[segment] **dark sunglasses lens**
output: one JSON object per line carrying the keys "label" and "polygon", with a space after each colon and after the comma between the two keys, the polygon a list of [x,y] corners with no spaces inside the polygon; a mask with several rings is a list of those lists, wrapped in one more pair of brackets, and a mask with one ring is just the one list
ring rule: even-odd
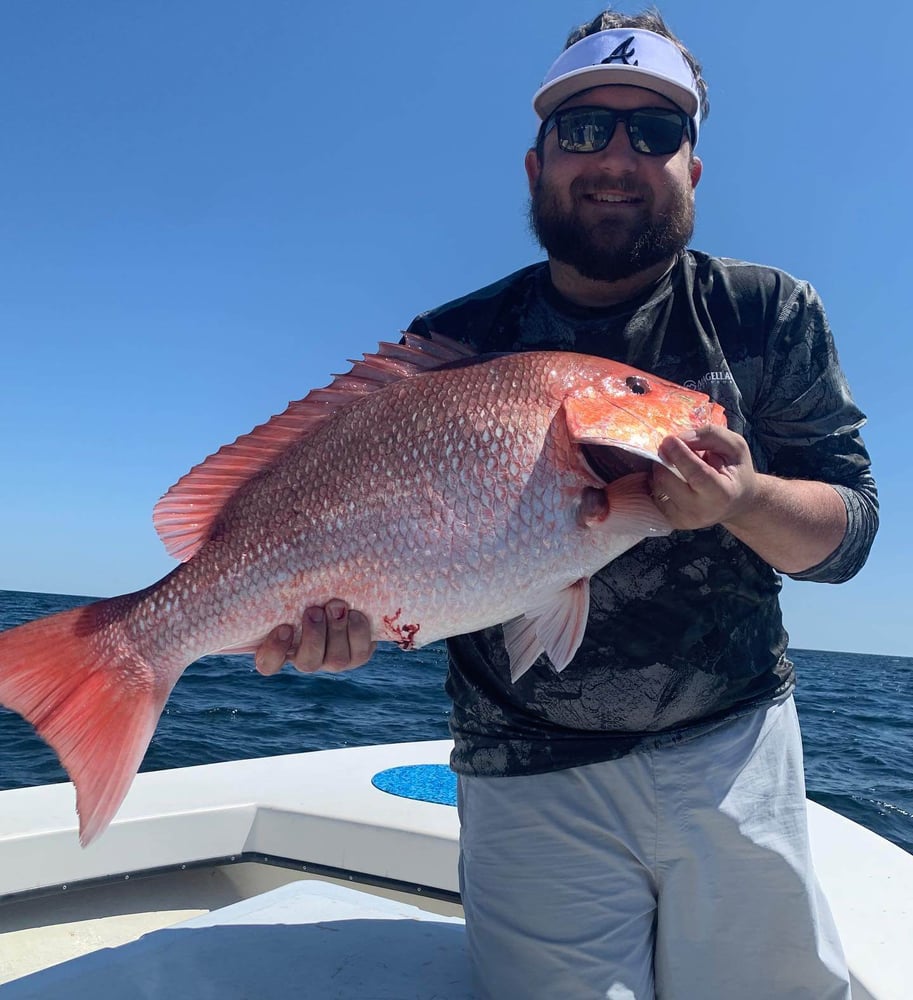
{"label": "dark sunglasses lens", "polygon": [[603,108],[580,108],[561,112],[554,117],[560,149],[566,152],[579,153],[599,152],[607,147],[620,117],[625,120],[630,143],[633,149],[646,155],[664,155],[677,151],[681,145],[687,124],[685,116],[671,110],[657,109],[635,110],[626,114]]}
{"label": "dark sunglasses lens", "polygon": [[563,151],[581,153],[594,152],[604,149],[611,139],[618,117],[610,110],[582,109],[578,111],[568,111],[557,117],[557,130],[559,146]]}
{"label": "dark sunglasses lens", "polygon": [[645,110],[635,112],[630,115],[628,125],[630,141],[633,148],[639,152],[651,155],[662,155],[676,152],[681,145],[686,124],[682,117],[674,112],[664,112],[660,110]]}

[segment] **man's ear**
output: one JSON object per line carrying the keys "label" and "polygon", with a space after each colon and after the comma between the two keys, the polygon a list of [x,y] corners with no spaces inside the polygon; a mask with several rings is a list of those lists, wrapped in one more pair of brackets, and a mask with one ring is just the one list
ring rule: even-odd
{"label": "man's ear", "polygon": [[693,156],[690,165],[690,174],[692,189],[696,187],[702,175],[702,162],[699,157]]}
{"label": "man's ear", "polygon": [[528,180],[530,193],[532,195],[535,189],[541,170],[541,164],[537,152],[535,148],[530,148],[527,152],[525,158],[525,168]]}

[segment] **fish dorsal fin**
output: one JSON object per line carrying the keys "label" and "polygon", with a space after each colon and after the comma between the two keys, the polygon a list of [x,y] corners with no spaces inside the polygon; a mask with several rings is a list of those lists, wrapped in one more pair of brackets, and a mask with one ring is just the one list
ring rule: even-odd
{"label": "fish dorsal fin", "polygon": [[385,386],[452,362],[475,356],[475,352],[467,346],[438,334],[432,334],[430,339],[406,332],[402,343],[380,343],[377,353],[364,355],[347,373],[335,376],[329,386],[311,391],[304,399],[290,403],[286,410],[210,456],[180,479],[156,504],[153,515],[154,526],[169,553],[182,562],[191,558],[208,539],[214,524],[226,503],[244,483],[269,466],[292,444],[312,432],[336,411]]}

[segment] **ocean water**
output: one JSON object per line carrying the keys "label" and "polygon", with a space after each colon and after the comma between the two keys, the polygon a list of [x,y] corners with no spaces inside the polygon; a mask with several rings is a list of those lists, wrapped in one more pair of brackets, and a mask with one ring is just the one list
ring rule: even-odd
{"label": "ocean water", "polygon": [[[176,685],[142,765],[144,771],[279,754],[379,743],[448,738],[448,701],[443,689],[447,660],[440,644],[409,654],[382,645],[369,665],[342,675],[301,675],[289,667],[269,679],[256,673],[250,656],[209,656],[190,666]],[[800,679],[796,697],[802,725],[808,797],[862,824],[913,854],[913,658],[790,649]],[[0,707],[0,790],[67,780],[53,753],[19,716]],[[91,598],[6,591],[0,591],[0,630],[52,612],[84,604]]]}

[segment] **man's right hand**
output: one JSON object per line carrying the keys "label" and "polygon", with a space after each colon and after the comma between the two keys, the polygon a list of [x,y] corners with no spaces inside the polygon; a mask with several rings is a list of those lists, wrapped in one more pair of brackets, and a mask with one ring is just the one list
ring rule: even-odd
{"label": "man's right hand", "polygon": [[358,610],[350,610],[345,600],[333,599],[323,607],[312,607],[305,610],[300,627],[300,637],[296,645],[295,628],[289,624],[280,625],[267,636],[255,652],[255,667],[263,675],[276,674],[288,661],[301,672],[309,673],[318,671],[341,672],[363,665],[372,657],[377,644],[371,640],[371,627],[368,618]]}

